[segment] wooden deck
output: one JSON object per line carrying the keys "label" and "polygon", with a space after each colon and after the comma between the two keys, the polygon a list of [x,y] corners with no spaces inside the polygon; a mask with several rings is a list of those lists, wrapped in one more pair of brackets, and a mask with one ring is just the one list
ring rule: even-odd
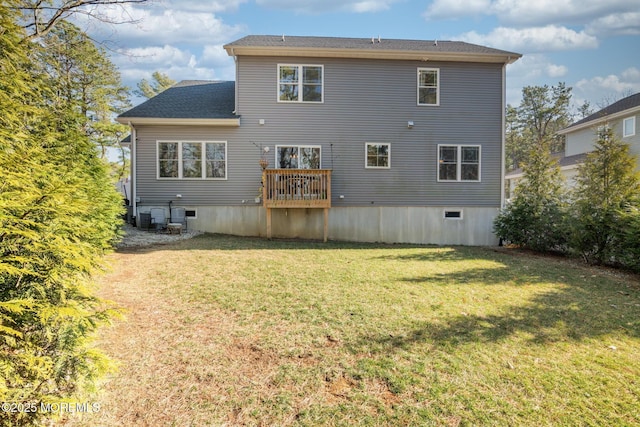
{"label": "wooden deck", "polygon": [[328,210],[331,206],[331,170],[327,169],[265,169],[262,176],[263,190],[263,205],[267,210],[267,238],[271,238],[271,208],[317,208],[324,209],[324,241],[327,241],[328,219]]}
{"label": "wooden deck", "polygon": [[331,208],[331,170],[327,169],[265,169],[263,173],[263,205],[267,208]]}

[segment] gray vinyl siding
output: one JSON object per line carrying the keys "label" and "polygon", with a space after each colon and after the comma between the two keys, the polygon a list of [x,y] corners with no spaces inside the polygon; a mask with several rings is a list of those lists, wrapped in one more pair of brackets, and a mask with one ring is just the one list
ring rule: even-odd
{"label": "gray vinyl siding", "polygon": [[[176,194],[182,194],[184,204],[217,205],[239,205],[245,199],[252,203],[260,185],[259,150],[254,143],[269,148],[270,168],[275,166],[276,145],[321,145],[321,167],[332,169],[333,206],[459,206],[500,207],[502,119],[502,65],[344,59],[239,57],[237,63],[237,112],[241,117],[241,128],[174,127],[166,126],[138,127],[138,194],[143,203],[167,201]],[[227,140],[228,181],[176,181],[156,179],[156,140]],[[324,91],[322,104],[277,103],[277,64],[324,65]],[[481,182],[437,182],[438,144],[481,145]],[[440,106],[417,106],[417,68],[438,68],[440,72]],[[365,169],[365,146],[366,142],[391,144],[391,169]],[[414,127],[408,130],[407,121],[414,121]]]}
{"label": "gray vinyl siding", "polygon": [[[571,132],[566,135],[566,145],[565,152],[567,156],[583,153],[587,153],[593,150],[595,142],[597,138],[597,128],[601,123],[597,125]],[[635,114],[636,130],[635,135],[623,138],[623,119],[634,116],[633,114],[629,114],[613,121],[608,125],[612,126],[614,133],[622,142],[629,144],[631,154],[637,157],[638,170],[640,170],[640,115]]]}

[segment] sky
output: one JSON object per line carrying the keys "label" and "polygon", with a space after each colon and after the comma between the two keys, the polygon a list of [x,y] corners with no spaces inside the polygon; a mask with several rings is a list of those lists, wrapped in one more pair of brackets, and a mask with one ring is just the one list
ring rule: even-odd
{"label": "sky", "polygon": [[[150,79],[153,71],[161,71],[177,81],[193,79],[212,80],[233,80],[235,76],[234,60],[222,49],[224,45],[250,34],[270,35],[313,36],[464,41],[523,54],[522,58],[507,68],[507,104],[519,105],[523,86],[557,85],[561,81],[572,88],[575,107],[587,100],[595,110],[630,94],[640,92],[640,0],[306,0],[152,0],[146,3],[117,6],[100,11],[113,21],[136,21],[128,24],[105,24],[79,15],[76,22],[96,40],[106,46],[112,61],[120,70],[124,84],[134,89],[142,78]],[[143,99],[133,98],[134,106]]]}

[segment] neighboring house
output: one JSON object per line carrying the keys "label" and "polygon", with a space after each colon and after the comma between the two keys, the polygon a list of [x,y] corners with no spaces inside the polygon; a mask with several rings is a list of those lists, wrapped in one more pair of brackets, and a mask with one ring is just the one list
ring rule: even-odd
{"label": "neighboring house", "polygon": [[522,55],[461,42],[276,36],[249,36],[224,46],[236,63],[236,82],[184,81],[118,117],[118,121],[132,126],[132,199],[137,215],[156,207],[186,207],[190,229],[240,235],[314,238],[325,237],[340,240],[448,244],[489,245],[499,242],[492,232],[492,222],[503,204],[505,68]]}
{"label": "neighboring house", "polygon": [[[578,172],[579,165],[583,163],[588,153],[593,151],[595,142],[598,136],[598,130],[604,126],[610,126],[617,138],[630,145],[630,152],[637,157],[637,169],[640,170],[640,132],[638,127],[640,119],[640,93],[636,93],[612,104],[558,132],[561,135],[565,135],[565,151],[561,155],[559,159],[561,170],[566,179],[567,188],[572,188],[575,184],[575,178]],[[523,176],[522,169],[507,173],[506,178],[509,182],[509,187],[512,192],[518,181]]]}

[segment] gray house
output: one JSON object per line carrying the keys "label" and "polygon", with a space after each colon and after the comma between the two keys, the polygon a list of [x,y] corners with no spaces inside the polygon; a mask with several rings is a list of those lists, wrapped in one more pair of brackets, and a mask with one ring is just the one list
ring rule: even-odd
{"label": "gray house", "polygon": [[325,238],[341,240],[476,245],[497,244],[491,225],[503,203],[504,183],[503,169],[505,90],[505,67],[522,55],[461,42],[276,36],[248,36],[224,46],[236,64],[236,82],[184,81],[118,117],[118,121],[132,126],[132,198],[135,215],[160,207],[186,207],[189,227],[204,231],[255,236]]}
{"label": "gray house", "polygon": [[[586,159],[589,152],[593,151],[595,142],[598,137],[598,130],[603,126],[609,126],[613,131],[614,135],[630,146],[630,152],[637,157],[637,169],[640,170],[640,133],[637,128],[640,120],[640,92],[622,99],[574,123],[557,133],[565,136],[565,152],[559,153],[558,158],[561,171],[566,179],[566,185],[569,189],[574,187],[579,167]],[[521,168],[506,175],[512,193],[518,182],[524,175]]]}

